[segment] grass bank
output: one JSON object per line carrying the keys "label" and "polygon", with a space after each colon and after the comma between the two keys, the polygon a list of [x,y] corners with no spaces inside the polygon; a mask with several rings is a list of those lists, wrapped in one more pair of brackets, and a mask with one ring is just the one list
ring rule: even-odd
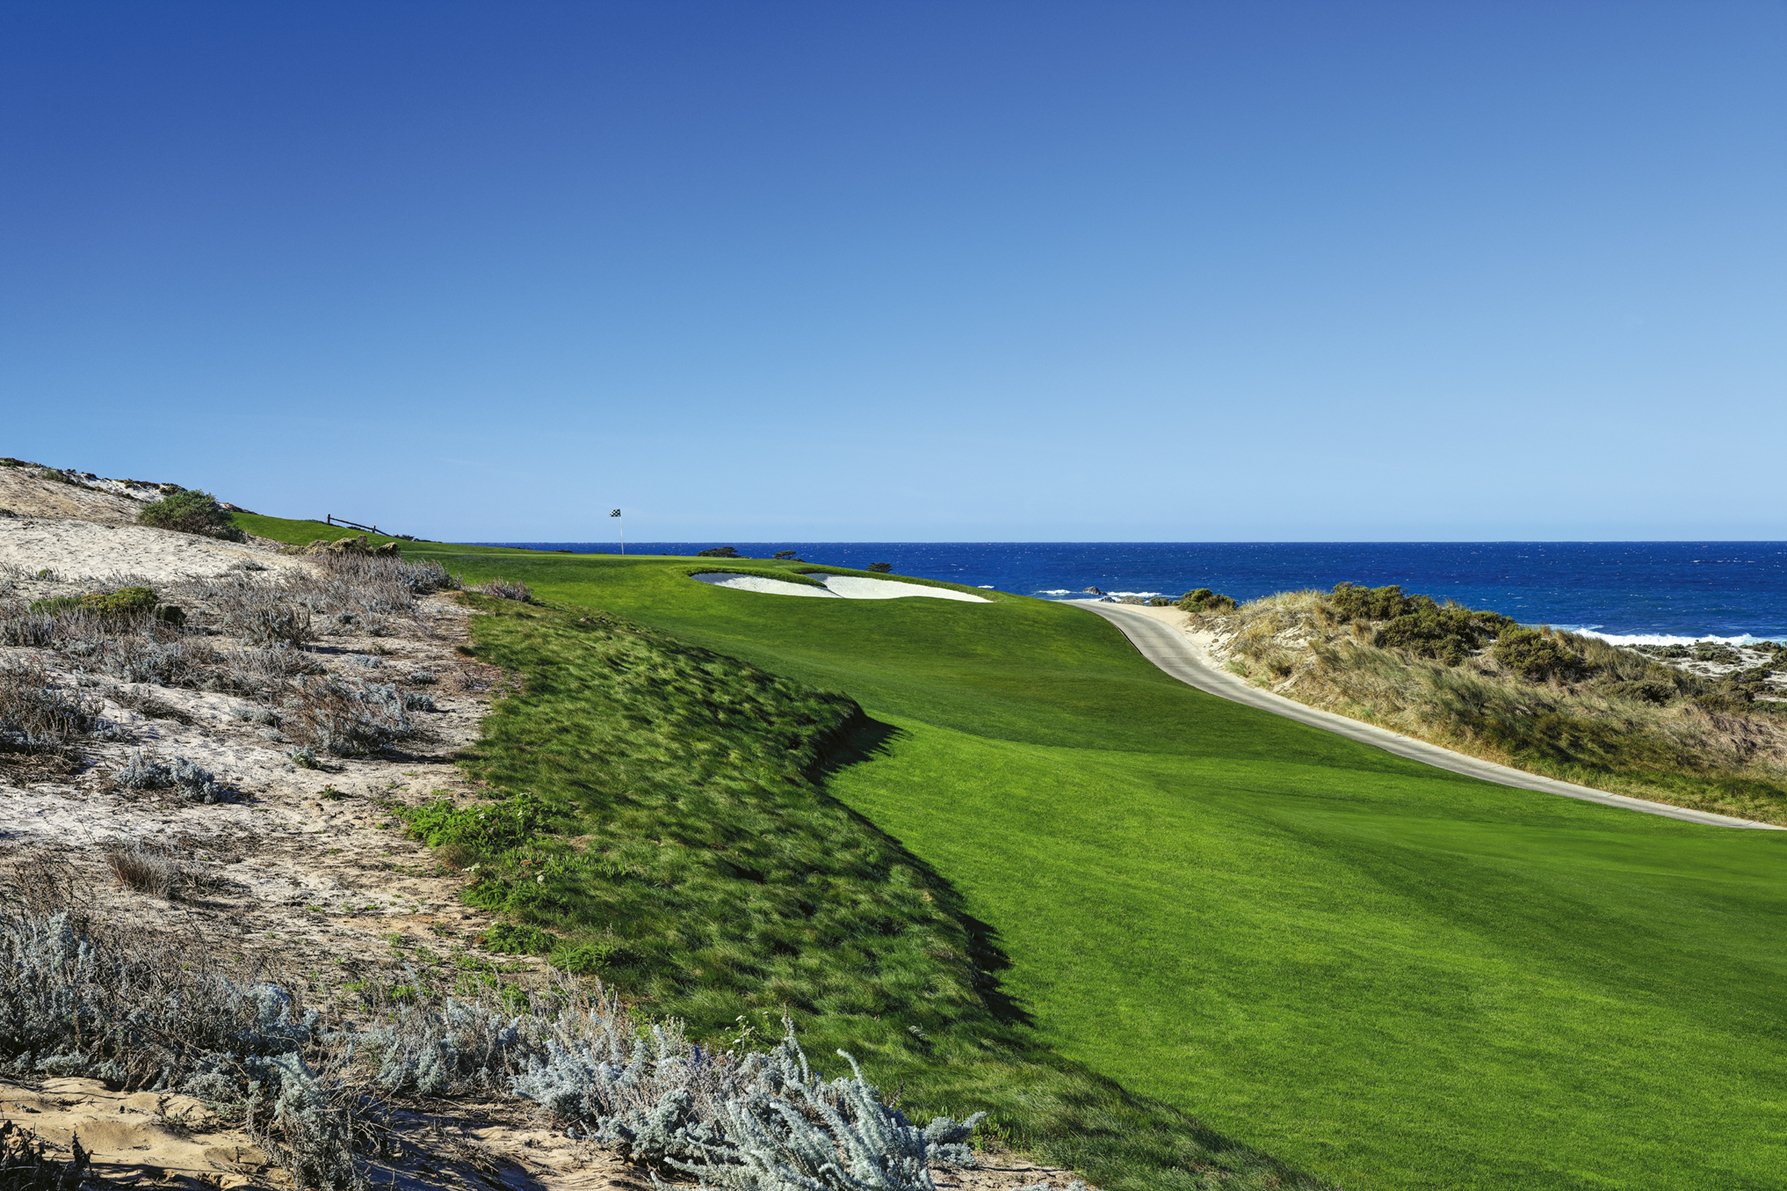
{"label": "grass bank", "polygon": [[[1107,625],[1074,608],[1006,597],[985,605],[797,600],[704,586],[686,579],[696,560],[567,556],[414,544],[468,579],[520,578],[563,616],[604,614],[702,667],[709,651],[763,670],[758,692],[844,691],[888,731],[854,763],[776,788],[796,821],[835,799],[853,842],[825,878],[856,881],[856,863],[886,865],[885,889],[860,904],[915,912],[891,874],[906,870],[939,908],[901,926],[943,944],[904,952],[869,978],[911,1008],[865,1012],[825,1001],[827,988],[850,988],[862,951],[800,936],[775,973],[793,973],[803,1028],[869,1052],[874,1073],[893,1072],[914,1099],[960,1113],[988,1104],[1006,1129],[1122,1187],[1198,1185],[1172,1166],[1222,1161],[1220,1143],[1191,1131],[1190,1119],[1321,1177],[1360,1187],[1494,1186],[1759,1187],[1774,1184],[1787,1116],[1775,1078],[1787,1055],[1777,997],[1787,962],[1775,941],[1787,920],[1787,842],[1770,833],[1720,831],[1474,782],[1199,694],[1153,670]],[[559,719],[624,717],[651,697],[648,682],[624,698],[562,678],[559,650],[526,614],[500,615],[479,630],[482,649],[505,650],[530,688],[565,700]],[[594,815],[643,854],[649,822],[596,785],[551,800]],[[501,781],[538,792],[612,765],[613,740]],[[644,955],[632,976],[670,1009],[702,988]],[[543,945],[567,947],[605,923],[527,916],[516,921],[562,936]],[[930,995],[927,979],[996,979],[997,985],[967,998]],[[587,831],[569,816],[545,824],[569,854]],[[715,988],[762,989],[765,968],[726,974]],[[920,1010],[960,1021],[956,1030],[905,1029]],[[305,541],[313,527],[260,521],[247,528]],[[667,740],[681,739],[689,723],[664,712]],[[503,764],[498,733],[478,765]],[[1156,1147],[1183,1128],[1180,1159]]]}

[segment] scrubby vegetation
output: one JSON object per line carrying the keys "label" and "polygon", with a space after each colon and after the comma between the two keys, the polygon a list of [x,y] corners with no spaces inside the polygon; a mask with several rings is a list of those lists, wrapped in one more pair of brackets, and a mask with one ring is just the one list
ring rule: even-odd
{"label": "scrubby vegetation", "polygon": [[110,590],[93,592],[77,595],[50,597],[31,602],[28,609],[33,613],[52,615],[70,612],[85,612],[99,620],[111,623],[126,623],[151,616],[177,625],[184,621],[184,611],[176,605],[163,605],[154,589],[143,585],[129,585]]}
{"label": "scrubby vegetation", "polygon": [[405,696],[394,684],[363,681],[355,683],[334,674],[296,679],[281,705],[282,728],[299,746],[341,757],[373,756],[395,742],[416,734]]}
{"label": "scrubby vegetation", "polygon": [[165,760],[151,750],[138,748],[132,751],[125,763],[111,776],[114,787],[134,791],[170,790],[189,802],[210,803],[232,800],[236,795],[209,771],[183,756]]}
{"label": "scrubby vegetation", "polygon": [[1202,613],[1231,610],[1236,606],[1236,601],[1231,597],[1217,593],[1208,588],[1198,588],[1188,592],[1177,601],[1177,607],[1186,612]]}
{"label": "scrubby vegetation", "polygon": [[110,726],[100,714],[99,704],[53,680],[41,664],[31,661],[0,661],[0,762],[9,754],[69,755],[80,741],[107,734]]}
{"label": "scrubby vegetation", "polygon": [[9,1120],[0,1120],[0,1191],[81,1191],[90,1162],[88,1156],[76,1140],[69,1160],[56,1159],[31,1131]]}
{"label": "scrubby vegetation", "polygon": [[[1328,593],[1307,592],[1269,597],[1232,610],[1204,608],[1200,622],[1217,632],[1232,663],[1240,671],[1307,702],[1505,763],[1606,789],[1787,824],[1787,705],[1770,701],[1766,666],[1721,677],[1701,676],[1593,638],[1518,624],[1506,616],[1406,594],[1397,587],[1366,588],[1344,583]],[[1715,661],[1709,650],[1681,651]]]}
{"label": "scrubby vegetation", "polygon": [[[0,601],[0,644],[50,651],[74,671],[104,675],[122,682],[222,692],[255,700],[298,746],[342,756],[370,755],[418,732],[410,712],[431,710],[433,700],[398,683],[328,675],[309,647],[332,633],[387,635],[397,619],[417,616],[419,596],[457,585],[437,562],[410,562],[395,556],[342,554],[318,559],[310,566],[273,577],[249,573],[185,581],[177,586],[179,605],[144,584],[24,603]],[[66,753],[81,736],[100,728],[96,703],[61,690],[38,666],[27,674],[0,675],[0,750]],[[218,636],[247,642],[239,646],[219,645]]]}
{"label": "scrubby vegetation", "polygon": [[479,585],[474,589],[479,593],[495,598],[524,603],[533,603],[533,593],[527,584],[519,582],[497,579]]}
{"label": "scrubby vegetation", "polygon": [[[787,1187],[807,1191],[932,1191],[930,1165],[970,1160],[964,1141],[973,1123],[938,1118],[922,1128],[910,1123],[849,1065],[850,1074],[828,1080],[815,1073],[791,1031],[766,1049],[704,1048],[687,1040],[679,1023],[639,1020],[598,986],[564,980],[551,989],[460,995],[412,981],[401,998],[366,990],[356,1012],[327,1018],[260,974],[204,960],[207,949],[105,929],[73,913],[16,904],[0,911],[0,964],[10,975],[0,986],[0,1071],[17,1078],[80,1075],[123,1089],[177,1090],[199,1097],[267,1146],[302,1189],[353,1191],[367,1186],[365,1158],[378,1152],[392,1111],[453,1096],[510,1097],[537,1105],[574,1132],[607,1144],[646,1169],[690,1176],[711,1187]],[[1,1156],[36,1179],[56,1172],[28,1140],[4,1133]],[[6,1185],[61,1187],[53,1181]]]}
{"label": "scrubby vegetation", "polygon": [[197,490],[181,490],[169,494],[143,508],[137,518],[145,525],[191,534],[235,541],[243,541],[245,536],[232,517],[210,493]]}
{"label": "scrubby vegetation", "polygon": [[107,849],[106,861],[114,876],[123,887],[169,900],[178,900],[191,882],[191,876],[172,853],[164,847],[143,843],[114,844]]}

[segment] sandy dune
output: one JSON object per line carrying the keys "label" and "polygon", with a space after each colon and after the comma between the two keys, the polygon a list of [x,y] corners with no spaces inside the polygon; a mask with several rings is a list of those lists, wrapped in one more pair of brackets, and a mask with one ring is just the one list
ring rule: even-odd
{"label": "sandy dune", "polygon": [[103,582],[119,578],[137,578],[153,584],[166,584],[185,578],[215,576],[249,568],[280,570],[304,565],[299,559],[268,551],[251,544],[240,544],[132,524],[100,524],[82,520],[35,518],[0,518],[0,574],[10,567],[29,576],[47,568],[58,579],[70,582]]}

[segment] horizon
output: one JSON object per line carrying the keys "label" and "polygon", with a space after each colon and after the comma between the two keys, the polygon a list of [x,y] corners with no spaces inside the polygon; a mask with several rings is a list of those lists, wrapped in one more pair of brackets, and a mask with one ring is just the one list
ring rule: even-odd
{"label": "horizon", "polygon": [[[1410,538],[1354,539],[1058,539],[1027,538],[989,539],[780,539],[749,540],[741,538],[714,544],[740,546],[837,545],[1216,545],[1270,545],[1274,546],[1319,545],[1678,545],[1709,544],[1734,545],[1787,545],[1787,539],[1708,538],[1602,539],[1521,538],[1499,539],[1420,539]],[[575,545],[615,545],[619,554],[618,543],[573,539],[529,541],[514,539],[505,541],[488,540],[459,542],[466,545],[520,548]],[[646,541],[629,544],[627,552],[642,552],[646,546],[696,545],[714,538],[687,539]],[[429,539],[446,543],[448,539]]]}
{"label": "horizon", "polygon": [[641,538],[887,541],[1776,541],[1787,531],[1769,460],[1786,437],[1787,163],[1777,132],[1787,108],[1787,7],[1767,3],[1450,7],[1403,4],[834,6],[432,4],[165,7],[30,0],[0,9],[0,222],[0,390],[8,415],[0,451],[107,474],[160,476],[291,517],[325,504],[433,537],[595,541],[610,506],[626,507]]}

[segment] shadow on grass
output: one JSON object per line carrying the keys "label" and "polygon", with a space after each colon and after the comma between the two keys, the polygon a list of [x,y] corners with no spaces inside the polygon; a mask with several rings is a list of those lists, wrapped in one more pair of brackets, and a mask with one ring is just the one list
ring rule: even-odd
{"label": "shadow on grass", "polygon": [[997,928],[967,912],[964,899],[947,878],[872,821],[844,804],[830,790],[830,778],[850,767],[891,753],[904,734],[899,728],[874,719],[858,709],[851,719],[820,747],[818,760],[808,775],[821,792],[870,835],[921,874],[942,908],[966,932],[978,998],[1001,1028],[1000,1035],[981,1040],[985,1045],[1011,1047],[1012,1075],[1049,1068],[1055,1110],[1038,1135],[1002,1137],[1005,1143],[1080,1171],[1118,1154],[1135,1155],[1172,1172],[1166,1179],[1174,1188],[1211,1186],[1312,1191],[1329,1186],[1308,1173],[1210,1127],[1191,1114],[1125,1088],[1117,1082],[1053,1051],[1028,1032],[1036,1024],[1029,1011],[1002,988],[1000,977],[1013,963],[1000,944]]}
{"label": "shadow on grass", "polygon": [[1001,987],[1000,974],[1010,969],[1011,960],[1000,944],[997,928],[969,914],[963,897],[942,874],[871,820],[840,801],[830,790],[830,780],[835,774],[854,765],[887,754],[903,733],[898,728],[874,719],[859,709],[849,722],[820,747],[818,762],[810,776],[823,795],[842,808],[861,829],[890,849],[901,862],[919,872],[947,915],[962,926],[968,942],[968,954],[974,969],[975,992],[995,1019],[1005,1025],[1034,1026],[1033,1017]]}

